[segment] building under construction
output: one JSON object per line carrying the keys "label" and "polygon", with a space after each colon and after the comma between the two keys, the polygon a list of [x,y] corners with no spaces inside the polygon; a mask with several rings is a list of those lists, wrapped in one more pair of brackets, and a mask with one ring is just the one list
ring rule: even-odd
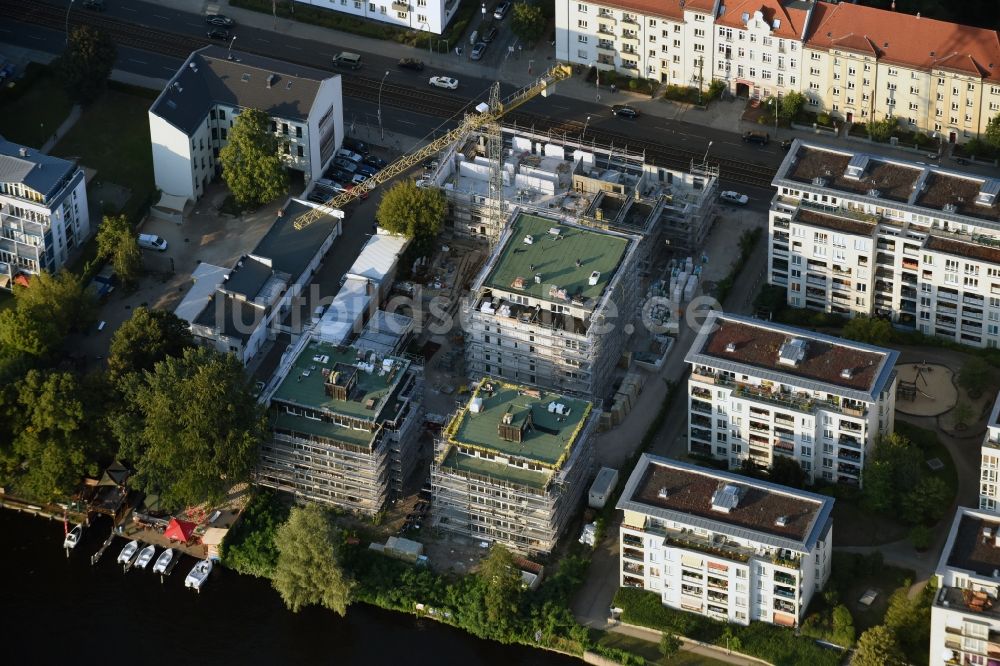
{"label": "building under construction", "polygon": [[432,508],[433,524],[444,530],[481,540],[498,542],[524,554],[541,554],[550,552],[579,503],[593,466],[592,437],[598,414],[587,401],[487,378],[482,381],[467,405],[453,417],[436,444],[432,473],[433,497]]}
{"label": "building under construction", "polygon": [[417,459],[422,382],[408,360],[321,342],[308,342],[288,368],[286,375],[270,397],[269,418],[273,437],[261,447],[257,478],[259,484],[292,493],[297,499],[318,502],[372,517],[383,509],[388,500],[401,495],[404,481],[412,474]]}
{"label": "building under construction", "polygon": [[[641,263],[646,264],[653,249],[662,240],[679,251],[690,252],[700,248],[714,215],[718,192],[718,167],[693,164],[687,173],[646,163],[644,154],[611,145],[607,146],[506,125],[502,130],[501,164],[498,187],[495,161],[490,156],[490,141],[487,131],[472,132],[443,151],[437,167],[424,178],[423,185],[441,187],[451,203],[449,221],[456,236],[497,242],[508,218],[504,207],[514,205],[521,209],[642,236]],[[497,206],[491,192],[502,190],[502,206]]]}

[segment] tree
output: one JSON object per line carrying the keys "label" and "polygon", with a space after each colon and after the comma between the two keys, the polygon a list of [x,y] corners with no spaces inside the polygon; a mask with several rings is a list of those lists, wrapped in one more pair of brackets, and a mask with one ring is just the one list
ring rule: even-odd
{"label": "tree", "polygon": [[942,518],[949,507],[953,498],[947,483],[937,476],[923,476],[912,489],[904,495],[905,501],[901,503],[901,517],[912,525],[923,524],[933,524]]}
{"label": "tree", "polygon": [[520,2],[513,5],[511,31],[524,43],[530,45],[540,38],[546,26],[546,21],[541,8],[537,5]]}
{"label": "tree", "polygon": [[848,608],[843,605],[837,605],[832,612],[832,625],[834,642],[841,646],[848,647],[854,643],[855,637],[855,630],[853,622],[853,618]]}
{"label": "tree", "polygon": [[15,388],[16,401],[7,412],[16,432],[13,444],[14,459],[23,464],[25,472],[18,482],[18,487],[25,495],[43,501],[68,497],[75,490],[84,474],[94,475],[98,471],[96,460],[105,450],[100,391],[94,386],[87,386],[70,373],[30,370]]}
{"label": "tree", "polygon": [[807,100],[803,94],[796,91],[792,91],[784,95],[780,100],[779,117],[784,120],[791,121],[795,119],[802,110]]}
{"label": "tree", "polygon": [[332,525],[324,510],[314,503],[302,507],[293,507],[288,521],[278,528],[276,541],[278,556],[274,572],[273,586],[279,593],[287,608],[294,612],[311,605],[320,605],[342,616],[350,603],[355,583],[343,570],[341,564],[342,537]]}
{"label": "tree", "polygon": [[974,399],[979,398],[988,387],[992,381],[992,370],[988,363],[982,358],[978,356],[970,356],[963,364],[959,372],[957,380],[959,385],[966,390],[970,398]]}
{"label": "tree", "polygon": [[849,339],[876,345],[886,345],[892,340],[892,328],[890,323],[884,319],[860,315],[849,320],[842,330],[842,337]]}
{"label": "tree", "polygon": [[380,226],[393,233],[401,234],[413,239],[418,248],[424,252],[430,249],[434,239],[439,232],[446,213],[447,205],[443,192],[435,188],[420,188],[411,180],[407,179],[400,182],[385,192],[377,210],[376,217]]}
{"label": "tree", "polygon": [[800,489],[804,487],[806,476],[800,464],[795,459],[780,455],[776,455],[769,471],[769,480],[774,483]]}
{"label": "tree", "polygon": [[56,70],[71,96],[80,103],[87,104],[93,101],[103,90],[117,57],[117,50],[113,41],[106,33],[88,25],[81,25],[72,29],[70,33],[67,48],[54,64]]}
{"label": "tree", "polygon": [[483,600],[486,618],[489,626],[495,628],[496,635],[502,635],[507,632],[517,614],[522,589],[520,572],[514,562],[513,556],[509,550],[500,544],[493,544],[489,554],[483,561],[477,576],[483,590]]}
{"label": "tree", "polygon": [[121,444],[121,455],[132,462],[136,471],[129,481],[142,491],[158,494],[167,507],[177,507],[222,499],[231,487],[248,479],[256,461],[258,446],[265,434],[265,419],[249,385],[245,370],[236,357],[200,347],[184,350],[182,357],[168,357],[155,365],[153,370],[127,375],[119,386],[124,404],[110,419],[112,429]]}
{"label": "tree", "polygon": [[284,162],[279,152],[281,143],[272,131],[270,117],[260,109],[249,108],[244,110],[237,116],[229,133],[228,143],[219,152],[223,178],[239,204],[245,207],[255,207],[270,202],[285,193],[287,185],[287,174]]}
{"label": "tree", "polygon": [[951,416],[956,430],[963,430],[967,427],[974,416],[971,406],[965,400],[959,400],[952,410]]}
{"label": "tree", "polygon": [[124,215],[105,216],[97,234],[98,256],[105,260],[109,260],[123,283],[132,284],[137,280],[142,268],[142,256],[137,242],[137,238],[132,226]]}
{"label": "tree", "polygon": [[659,645],[660,654],[669,659],[678,653],[682,647],[682,643],[680,639],[672,633],[668,631],[663,631]]}
{"label": "tree", "polygon": [[911,543],[916,550],[922,552],[927,550],[932,544],[934,535],[933,530],[929,527],[923,524],[919,524],[910,529],[909,536]]}
{"label": "tree", "polygon": [[863,472],[863,499],[867,508],[878,511],[887,511],[894,510],[907,492],[916,486],[920,479],[923,456],[921,450],[899,433],[895,432],[877,439],[867,460]]}
{"label": "tree", "polygon": [[171,312],[162,310],[150,310],[144,307],[138,307],[133,312],[131,318],[127,320],[117,329],[112,337],[108,359],[108,375],[115,383],[129,373],[153,369],[156,363],[168,357],[181,356],[184,350],[193,347],[193,338],[187,324]]}
{"label": "tree", "polygon": [[879,142],[887,142],[892,135],[893,131],[897,128],[898,122],[896,117],[888,116],[880,121],[873,120],[868,122],[866,127],[872,140]]}
{"label": "tree", "polygon": [[87,291],[79,276],[69,271],[63,271],[54,276],[43,272],[32,277],[28,286],[14,285],[14,306],[0,313],[0,347],[9,352],[21,352],[36,357],[45,358],[61,347],[67,334],[72,330],[86,327],[94,321],[94,296]]}
{"label": "tree", "polygon": [[904,656],[893,631],[885,625],[877,625],[865,631],[860,637],[852,662],[852,666],[900,666],[906,662]]}
{"label": "tree", "polygon": [[983,135],[983,140],[995,150],[1000,150],[1000,113],[991,118],[988,122]]}

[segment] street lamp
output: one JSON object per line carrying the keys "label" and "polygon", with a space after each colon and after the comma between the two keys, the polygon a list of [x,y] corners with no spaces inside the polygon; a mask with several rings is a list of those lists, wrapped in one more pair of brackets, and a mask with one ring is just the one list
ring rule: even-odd
{"label": "street lamp", "polygon": [[379,125],[380,133],[381,140],[384,141],[384,132],[382,123],[381,110],[381,103],[382,89],[385,80],[389,74],[389,70],[386,71],[380,83],[378,97],[377,116]]}
{"label": "street lamp", "polygon": [[236,39],[236,35],[234,35],[230,41],[230,42],[227,53],[227,60],[233,60],[231,53],[232,46]]}
{"label": "street lamp", "polygon": [[709,141],[703,159],[703,164],[707,163],[707,156],[713,144],[713,141]]}
{"label": "street lamp", "polygon": [[585,136],[586,131],[590,121],[591,117],[592,116],[588,115],[586,117],[585,124],[583,130],[581,134],[581,142],[582,142]]}
{"label": "street lamp", "polygon": [[600,102],[600,94],[599,90],[600,82],[600,71],[597,65],[596,61],[590,62],[595,69],[595,77],[596,75],[595,83],[595,87],[598,91],[596,97],[597,101]]}
{"label": "street lamp", "polygon": [[67,47],[69,43],[69,32],[68,23],[71,9],[75,0],[70,0],[67,9],[65,20],[66,43]]}

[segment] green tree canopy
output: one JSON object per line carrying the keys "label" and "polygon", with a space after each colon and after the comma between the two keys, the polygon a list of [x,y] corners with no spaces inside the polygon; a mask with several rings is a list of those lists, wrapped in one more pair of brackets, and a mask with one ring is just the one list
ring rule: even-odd
{"label": "green tree canopy", "polygon": [[794,119],[802,110],[807,100],[801,92],[793,91],[786,94],[781,98],[779,111],[779,115],[783,120],[790,121]]}
{"label": "green tree canopy", "polygon": [[877,625],[865,631],[860,637],[852,662],[852,666],[900,666],[905,663],[905,658],[893,631],[884,625]]}
{"label": "green tree canopy", "polygon": [[513,4],[511,30],[522,42],[529,45],[533,44],[541,37],[546,25],[545,17],[540,6],[523,2]]}
{"label": "green tree canopy", "polygon": [[88,25],[82,25],[73,28],[70,32],[67,48],[54,64],[55,68],[71,96],[80,103],[87,104],[93,101],[103,90],[117,57],[117,50],[113,41],[106,33]]}
{"label": "green tree canopy", "polygon": [[925,475],[904,496],[905,500],[900,505],[901,518],[914,525],[923,523],[934,524],[944,516],[950,505],[953,497],[947,483],[938,476]]}
{"label": "green tree canopy", "polygon": [[887,142],[895,131],[898,125],[898,120],[892,116],[888,116],[880,121],[873,120],[868,122],[866,126],[870,136],[874,141],[881,142]]}
{"label": "green tree canopy", "polygon": [[0,313],[0,347],[7,353],[20,352],[45,359],[62,346],[66,336],[71,330],[84,328],[94,322],[95,306],[93,296],[87,291],[79,276],[69,271],[63,271],[54,276],[43,272],[32,277],[29,286],[14,285],[14,305]]}
{"label": "green tree canopy", "polygon": [[681,640],[671,632],[667,631],[663,631],[659,645],[659,650],[660,654],[669,659],[678,653],[682,646]]}
{"label": "green tree canopy", "polygon": [[892,327],[889,321],[884,319],[859,315],[847,322],[842,331],[842,337],[849,339],[876,345],[886,345],[892,340]]}
{"label": "green tree canopy", "polygon": [[997,114],[989,120],[985,129],[983,136],[984,141],[995,149],[1000,150],[1000,114]]}
{"label": "green tree canopy", "polygon": [[868,508],[878,511],[886,511],[895,510],[907,492],[916,486],[920,480],[923,455],[919,448],[903,435],[895,432],[877,439],[867,460],[863,471],[864,491],[863,499]]}
{"label": "green tree canopy", "polygon": [[256,460],[257,448],[265,433],[265,418],[252,393],[244,368],[234,356],[200,348],[185,349],[181,357],[168,357],[155,365],[153,370],[129,375],[120,383],[124,405],[110,419],[113,431],[121,444],[121,454],[134,465],[136,472],[130,481],[142,491],[159,494],[166,507],[177,507],[222,499],[231,487],[248,479]]}
{"label": "green tree canopy", "polygon": [[957,378],[959,385],[969,393],[970,397],[977,398],[989,387],[993,379],[993,372],[991,367],[982,357],[976,356],[969,356],[961,367]]}
{"label": "green tree canopy", "polygon": [[311,605],[320,605],[343,616],[351,600],[355,583],[343,570],[341,564],[342,537],[332,526],[327,515],[318,505],[311,504],[304,507],[293,508],[287,522],[278,528],[276,541],[278,556],[274,573],[273,584],[288,608],[294,612]]}
{"label": "green tree canopy", "polygon": [[420,188],[411,180],[407,179],[397,183],[384,193],[376,214],[376,218],[380,226],[393,233],[401,234],[413,239],[415,244],[424,252],[429,249],[440,230],[448,207],[443,193],[435,188]]}
{"label": "green tree canopy", "polygon": [[768,474],[769,481],[794,488],[803,488],[806,481],[806,475],[798,461],[792,458],[780,455],[776,455]]}
{"label": "green tree canopy", "polygon": [[855,630],[852,616],[848,608],[841,604],[833,608],[832,613],[832,625],[834,641],[839,645],[846,647],[853,645],[855,638]]}
{"label": "green tree canopy", "polygon": [[480,583],[484,591],[483,598],[486,621],[500,634],[506,633],[516,617],[522,593],[521,574],[510,551],[500,544],[493,544],[489,554],[483,561],[477,574]]}
{"label": "green tree canopy", "polygon": [[129,373],[153,369],[156,363],[168,357],[181,356],[184,350],[193,347],[193,338],[187,324],[171,312],[163,310],[150,310],[144,307],[138,307],[133,311],[132,316],[117,329],[112,337],[108,359],[108,374],[113,381],[118,381]]}
{"label": "green tree canopy", "polygon": [[273,201],[285,193],[287,186],[287,174],[284,161],[279,153],[281,142],[271,129],[271,119],[263,110],[250,108],[242,111],[236,118],[228,136],[228,142],[219,152],[223,178],[236,199],[242,206],[254,207]]}
{"label": "green tree canopy", "polygon": [[7,416],[11,421],[15,433],[11,455],[4,456],[8,463],[14,461],[23,465],[24,473],[18,480],[18,490],[30,497],[44,501],[68,497],[74,491],[85,474],[95,475],[97,471],[96,459],[106,452],[106,434],[103,430],[101,391],[98,387],[86,385],[70,373],[49,371],[30,370],[14,388],[16,402],[9,406]]}
{"label": "green tree canopy", "polygon": [[109,260],[123,283],[132,284],[138,279],[142,269],[142,259],[141,252],[138,246],[136,234],[132,226],[124,215],[104,217],[97,234],[98,255],[105,260]]}
{"label": "green tree canopy", "polygon": [[963,429],[969,425],[975,415],[971,406],[964,400],[959,400],[953,408],[951,413],[952,419],[957,429]]}

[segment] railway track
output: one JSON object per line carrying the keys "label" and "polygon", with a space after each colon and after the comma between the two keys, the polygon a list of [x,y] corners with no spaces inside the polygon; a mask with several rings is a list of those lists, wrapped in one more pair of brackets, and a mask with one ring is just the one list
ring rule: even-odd
{"label": "railway track", "polygon": [[[381,80],[342,72],[343,93],[348,97],[376,102],[382,84],[382,101],[386,105],[440,118],[456,118],[471,108],[472,102],[450,94],[389,83],[383,86]],[[94,12],[79,12],[73,16],[73,25],[90,25],[105,32],[119,45],[183,59],[193,51],[215,42],[206,38],[169,32],[134,24]],[[701,161],[702,153],[591,126],[587,129],[587,139],[599,144],[619,146],[633,152],[642,152],[651,163],[670,168],[687,169],[693,160]],[[0,15],[8,19],[61,31],[65,29],[65,11],[61,7],[38,0],[0,0]],[[711,162],[719,165],[721,179],[758,187],[769,188],[776,169],[767,165],[724,158],[714,157]],[[508,115],[504,121],[539,132],[580,138],[586,125],[578,121],[557,119],[522,110]],[[289,62],[316,69],[331,71],[331,67],[285,58]],[[240,51],[269,56],[266,52],[241,43]]]}

